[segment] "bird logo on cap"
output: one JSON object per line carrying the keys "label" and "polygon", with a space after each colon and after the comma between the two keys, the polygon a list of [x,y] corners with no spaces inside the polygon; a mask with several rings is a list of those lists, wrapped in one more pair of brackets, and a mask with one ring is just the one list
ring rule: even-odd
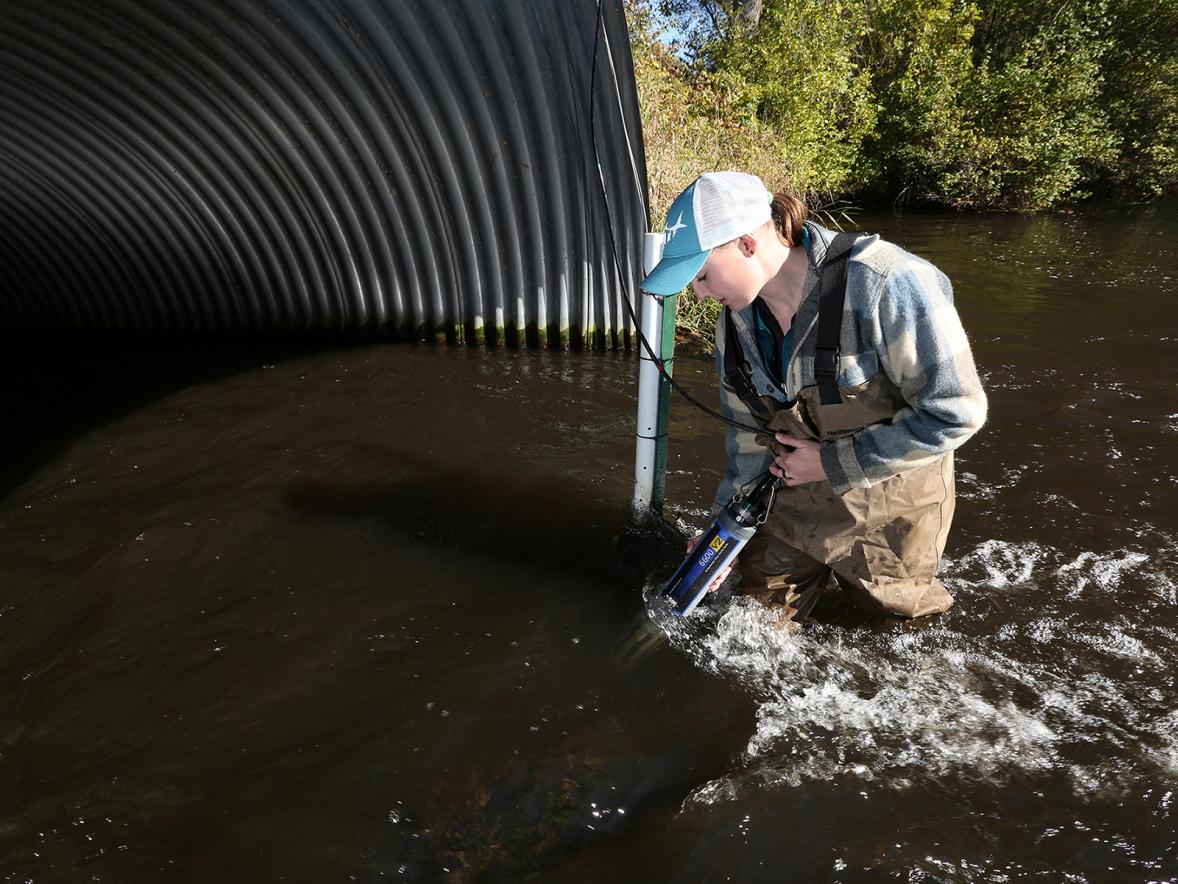
{"label": "bird logo on cap", "polygon": [[675,224],[667,228],[665,242],[668,243],[672,240],[678,231],[687,227],[682,221],[684,212],[680,212]]}

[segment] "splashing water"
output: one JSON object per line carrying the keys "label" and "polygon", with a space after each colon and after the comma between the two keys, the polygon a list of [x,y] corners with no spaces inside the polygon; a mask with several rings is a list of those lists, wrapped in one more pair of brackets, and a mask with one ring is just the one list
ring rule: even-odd
{"label": "splashing water", "polygon": [[885,626],[847,628],[811,622],[799,634],[778,628],[771,613],[751,599],[724,594],[698,616],[677,619],[652,600],[651,615],[675,645],[703,669],[741,682],[758,700],[755,729],[735,770],[694,789],[684,806],[735,800],[752,792],[847,775],[902,787],[915,772],[932,777],[948,774],[997,783],[1020,771],[1064,771],[1078,796],[1117,791],[1178,772],[1178,713],[1158,685],[1177,661],[1174,624],[1149,615],[1174,603],[1173,550],[1161,560],[1130,549],[1069,555],[1043,544],[987,540],[957,560],[946,561],[942,576],[962,604],[935,623],[914,629]]}

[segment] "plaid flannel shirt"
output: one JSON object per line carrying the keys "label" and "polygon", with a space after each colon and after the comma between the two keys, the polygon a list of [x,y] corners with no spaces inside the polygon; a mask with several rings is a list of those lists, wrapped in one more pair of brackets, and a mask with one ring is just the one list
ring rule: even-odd
{"label": "plaid flannel shirt", "polygon": [[[966,336],[953,303],[953,292],[948,278],[932,264],[876,236],[864,236],[855,244],[848,266],[847,289],[840,339],[839,384],[848,387],[864,382],[881,369],[899,389],[905,403],[891,421],[875,424],[851,435],[822,443],[820,452],[827,478],[837,493],[871,485],[908,470],[927,464],[962,445],[985,421],[987,404]],[[811,258],[803,298],[794,322],[795,346],[781,387],[767,373],[755,341],[751,306],[733,316],[745,355],[753,370],[752,383],[757,392],[785,404],[795,399],[802,388],[815,384],[814,369],[819,286],[814,267],[820,264],[835,232],[807,221],[804,242]],[[716,507],[725,505],[736,490],[766,470],[772,457],[751,432],[728,427],[726,442],[729,464],[716,496]],[[756,424],[749,410],[723,382],[724,325],[722,314],[716,328],[716,354],[724,413],[742,422]]]}

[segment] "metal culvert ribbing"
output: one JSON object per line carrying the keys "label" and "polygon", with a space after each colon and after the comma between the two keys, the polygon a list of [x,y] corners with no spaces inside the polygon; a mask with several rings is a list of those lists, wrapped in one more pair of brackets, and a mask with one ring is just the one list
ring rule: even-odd
{"label": "metal culvert ribbing", "polygon": [[[610,248],[610,220],[629,284],[641,275],[641,233],[647,228],[645,166],[626,24],[617,0],[597,0],[102,0],[8,0],[0,27],[0,327],[162,330],[377,330],[399,337],[471,342],[626,346],[632,333]],[[593,149],[592,120],[608,195],[608,220]]]}

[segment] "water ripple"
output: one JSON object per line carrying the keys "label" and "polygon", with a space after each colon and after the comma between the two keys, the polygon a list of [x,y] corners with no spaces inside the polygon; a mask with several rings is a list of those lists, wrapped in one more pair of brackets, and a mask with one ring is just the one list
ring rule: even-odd
{"label": "water ripple", "polygon": [[[1174,592],[1172,556],[1150,556],[1133,549],[1072,554],[1039,543],[991,539],[945,565],[944,577],[959,598],[958,608],[924,628],[846,627],[812,622],[799,634],[779,629],[770,612],[750,600],[725,594],[686,620],[670,616],[652,601],[652,615],[675,645],[706,671],[734,679],[758,698],[755,729],[733,770],[694,789],[684,807],[736,800],[754,792],[847,776],[903,789],[910,778],[948,775],[999,783],[1018,773],[1055,771],[1065,776],[1079,798],[1146,786],[1178,774],[1178,712],[1157,682],[1178,664],[1176,624],[1134,614],[1130,602],[1146,607],[1166,605]],[[993,594],[1022,597],[1023,604],[988,608],[981,602]]]}

